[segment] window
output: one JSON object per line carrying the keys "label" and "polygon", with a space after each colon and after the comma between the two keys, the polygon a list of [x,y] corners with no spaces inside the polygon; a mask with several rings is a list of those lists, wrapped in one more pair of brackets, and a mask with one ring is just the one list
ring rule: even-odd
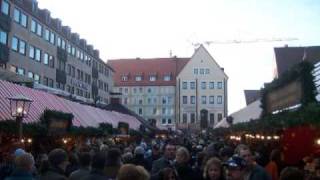
{"label": "window", "polygon": [[206,104],[206,96],[201,96],[201,100],[202,104]]}
{"label": "window", "polygon": [[137,89],[135,88],[133,88],[133,93],[136,94],[137,93]]}
{"label": "window", "polygon": [[210,89],[214,89],[214,82],[209,82],[209,87]]}
{"label": "window", "polygon": [[141,81],[142,80],[142,76],[138,75],[140,76],[136,76],[135,79],[137,81]]}
{"label": "window", "polygon": [[142,108],[139,108],[139,115],[142,115]]}
{"label": "window", "polygon": [[49,79],[48,86],[53,88],[54,81],[52,80],[54,79]]}
{"label": "window", "polygon": [[75,56],[75,48],[74,47],[70,48],[72,49],[71,52],[72,55]]}
{"label": "window", "polygon": [[21,12],[21,20],[20,24],[24,27],[26,28],[27,26],[28,19],[26,15],[25,14]]}
{"label": "window", "polygon": [[14,11],[14,18],[13,18],[15,22],[20,23],[20,11],[19,10],[15,8]]}
{"label": "window", "polygon": [[187,114],[185,113],[183,113],[183,119],[182,117],[183,121],[184,124],[187,123]]}
{"label": "window", "polygon": [[187,89],[187,82],[183,82],[182,85],[182,89]]}
{"label": "window", "polygon": [[25,70],[22,68],[18,68],[17,70],[17,74],[21,75],[25,75]]}
{"label": "window", "polygon": [[54,45],[55,45],[55,35],[52,31],[50,34],[50,43]]}
{"label": "window", "polygon": [[214,96],[210,96],[209,98],[209,102],[210,104],[214,104]]}
{"label": "window", "polygon": [[6,45],[7,45],[7,32],[5,32],[0,29],[0,43]]}
{"label": "window", "polygon": [[62,39],[61,44],[63,50],[67,49],[66,48],[66,45],[65,40]]}
{"label": "window", "polygon": [[173,97],[169,96],[167,97],[168,99],[168,103],[166,104],[172,104],[173,102]]}
{"label": "window", "polygon": [[164,117],[162,120],[162,124],[166,124],[166,119]]}
{"label": "window", "polygon": [[45,77],[44,75],[43,80],[43,85],[48,86],[48,77]]}
{"label": "window", "polygon": [[183,96],[183,104],[187,104],[187,96]]}
{"label": "window", "polygon": [[195,82],[190,82],[190,89],[195,89]]}
{"label": "window", "polygon": [[49,67],[54,68],[54,57],[51,55],[49,55]]}
{"label": "window", "polygon": [[217,87],[218,89],[222,89],[222,82],[218,82]]}
{"label": "window", "polygon": [[157,97],[153,98],[153,103],[156,104],[157,102],[157,98],[155,98]]}
{"label": "window", "polygon": [[58,64],[58,69],[64,71],[65,71],[65,62],[64,61],[60,61],[59,59]]}
{"label": "window", "polygon": [[33,72],[28,72],[28,78],[33,79],[34,75],[33,76]]}
{"label": "window", "polygon": [[156,115],[157,113],[157,108],[153,108],[153,115]]}
{"label": "window", "polygon": [[122,88],[119,88],[119,92],[122,93]]}
{"label": "window", "polygon": [[80,54],[80,58],[83,62],[84,58],[83,53],[81,50]]}
{"label": "window", "polygon": [[172,124],[172,120],[169,118],[167,121],[168,124]]}
{"label": "window", "polygon": [[38,74],[34,74],[34,82],[38,84],[40,83],[40,76]]}
{"label": "window", "polygon": [[[57,46],[60,47],[61,47],[61,38],[59,37],[57,37]],[[69,51],[68,52],[69,54]]]}
{"label": "window", "polygon": [[139,105],[142,105],[143,104],[143,100],[141,99],[139,99]]}
{"label": "window", "polygon": [[195,96],[190,96],[190,102],[191,104],[195,104]]}
{"label": "window", "polygon": [[37,48],[35,50],[35,60],[39,62],[41,62],[41,50]]}
{"label": "window", "polygon": [[38,22],[37,24],[37,34],[38,36],[42,36],[42,27]]}
{"label": "window", "polygon": [[151,104],[151,98],[148,98],[147,100],[148,104]]}
{"label": "window", "polygon": [[167,104],[167,97],[163,96],[165,97],[162,97],[162,104]]}
{"label": "window", "polygon": [[128,98],[124,98],[124,104],[128,104]]}
{"label": "window", "polygon": [[[47,65],[49,64],[49,57],[48,53],[44,53],[43,62],[46,66]],[[70,68],[70,73],[71,71],[71,66]]]}
{"label": "window", "polygon": [[67,51],[70,55],[71,53],[71,45],[69,44],[67,44]]}
{"label": "window", "polygon": [[36,29],[37,25],[36,20],[35,22],[32,18],[31,25],[31,32],[36,33]]}
{"label": "window", "polygon": [[218,121],[219,123],[222,119],[222,114],[220,113],[218,113]]}
{"label": "window", "polygon": [[196,68],[194,68],[194,71],[193,71],[196,76],[198,73],[198,69]]}
{"label": "window", "polygon": [[152,81],[156,81],[156,76],[153,75],[149,77],[149,80]]}
{"label": "window", "polygon": [[45,29],[44,33],[44,37],[46,41],[50,41],[50,31],[47,29]]}
{"label": "window", "polygon": [[210,69],[206,68],[208,69],[205,69],[205,74],[209,74],[210,73]]}
{"label": "window", "polygon": [[214,113],[210,113],[210,118],[209,116],[210,120],[209,118],[210,124],[214,124]]}
{"label": "window", "polygon": [[32,59],[36,58],[35,57],[35,48],[34,47],[30,45],[29,48],[29,57]]}
{"label": "window", "polygon": [[76,51],[76,58],[80,58],[80,52],[77,48]]}
{"label": "window", "polygon": [[206,89],[206,82],[201,82],[201,89]]}
{"label": "window", "polygon": [[171,75],[165,75],[164,77],[164,81],[170,81],[171,79]]}
{"label": "window", "polygon": [[1,8],[1,12],[6,15],[9,15],[10,6],[8,1],[6,0],[2,0]]}
{"label": "window", "polygon": [[202,67],[200,70],[200,74],[203,75],[204,73],[204,69]]}
{"label": "window", "polygon": [[166,113],[166,108],[162,108],[162,114],[165,115]]}
{"label": "window", "polygon": [[195,123],[195,113],[191,113],[190,115],[190,119],[191,123]]}
{"label": "window", "polygon": [[12,38],[12,42],[11,46],[12,50],[17,51],[18,51],[18,39],[15,37]]}
{"label": "window", "polygon": [[126,75],[122,76],[122,81],[128,81],[128,76],[124,76]]}
{"label": "window", "polygon": [[19,53],[25,55],[26,53],[26,42],[22,40],[19,40]]}
{"label": "window", "polygon": [[141,86],[139,89],[139,93],[143,93],[143,88]]}
{"label": "window", "polygon": [[128,88],[125,88],[124,90],[127,95],[128,92]]}
{"label": "window", "polygon": [[217,104],[222,104],[222,96],[217,96]]}
{"label": "window", "polygon": [[147,92],[150,93],[152,92],[152,89],[150,88],[148,88]]}

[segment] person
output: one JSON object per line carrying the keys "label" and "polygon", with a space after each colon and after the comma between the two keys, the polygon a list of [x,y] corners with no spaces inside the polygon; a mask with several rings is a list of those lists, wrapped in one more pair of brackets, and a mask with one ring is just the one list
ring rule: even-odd
{"label": "person", "polygon": [[69,180],[78,180],[83,177],[88,175],[90,173],[90,169],[91,157],[89,153],[90,152],[83,152],[79,153],[79,158],[80,168],[77,170],[71,173],[69,177]]}
{"label": "person", "polygon": [[132,160],[132,164],[143,166],[146,170],[150,171],[151,169],[147,160],[145,160],[144,155],[145,151],[143,147],[139,146],[138,145],[135,149],[134,154],[134,158]]}
{"label": "person", "polygon": [[49,164],[49,169],[42,174],[41,173],[40,179],[43,180],[66,180],[65,171],[68,164],[68,157],[66,151],[62,149],[58,148],[51,151],[48,156]]}
{"label": "person", "polygon": [[190,155],[188,150],[184,147],[181,147],[177,150],[176,155],[176,159],[175,157],[176,162],[175,164],[175,168],[177,171],[179,178],[185,180],[191,180],[195,179],[193,171],[190,165],[189,166]]}
{"label": "person", "polygon": [[70,176],[71,173],[79,169],[79,164],[78,155],[77,157],[76,153],[72,153],[68,155],[69,159],[69,163],[66,169],[66,173],[65,171],[66,176]]}
{"label": "person", "polygon": [[149,167],[152,167],[152,163],[157,160],[161,157],[160,152],[160,148],[158,144],[154,144],[153,146],[152,144],[151,154],[146,160],[148,161],[149,165]]}
{"label": "person", "polygon": [[285,168],[281,171],[279,180],[302,180],[304,179],[304,175],[303,172],[302,172],[298,169],[294,167],[287,167]]}
{"label": "person", "polygon": [[117,180],[149,180],[150,177],[147,171],[141,166],[136,166],[132,164],[126,164],[120,167],[117,177]]}
{"label": "person", "polygon": [[275,149],[271,152],[270,156],[270,160],[266,167],[265,168],[267,172],[268,172],[271,177],[272,180],[278,180],[279,178],[279,172],[278,168],[281,160],[281,155],[279,150]]}
{"label": "person", "polygon": [[223,169],[221,161],[217,158],[213,157],[208,160],[204,168],[204,171],[203,176],[204,180],[224,180],[223,171]]}
{"label": "person", "polygon": [[26,152],[21,148],[16,148],[12,155],[9,153],[5,155],[4,160],[0,165],[0,180],[2,180],[11,175],[15,167],[14,159],[21,155],[25,154]]}
{"label": "person", "polygon": [[244,145],[239,145],[241,146],[236,148],[236,152],[238,152],[238,155],[242,158],[247,162],[246,173],[246,179],[251,180],[271,180],[271,178],[264,168],[257,164],[255,162],[251,152],[248,146]]}
{"label": "person", "polygon": [[102,180],[111,179],[109,176],[108,177],[104,171],[105,164],[107,160],[107,156],[106,156],[105,152],[98,152],[96,153],[95,153],[92,159],[91,169],[90,173],[82,178],[80,179],[83,180]]}
{"label": "person", "polygon": [[25,151],[25,153],[16,157],[15,161],[15,165],[16,167],[11,175],[4,180],[34,180],[32,173],[35,162],[33,157],[30,153],[26,153]]}
{"label": "person", "polygon": [[117,148],[112,148],[108,150],[106,162],[104,170],[105,174],[110,178],[111,178],[115,179],[122,164],[121,159],[121,153],[119,149]]}
{"label": "person", "polygon": [[159,173],[160,170],[167,167],[172,167],[173,165],[173,161],[175,157],[176,150],[176,146],[170,142],[166,144],[165,144],[163,148],[164,149],[164,153],[163,157],[162,157],[157,160],[153,162],[152,167],[151,174],[154,175],[158,173]]}
{"label": "person", "polygon": [[236,155],[235,155],[231,157],[230,156],[229,160],[222,164],[226,167],[226,179],[229,180],[244,180],[245,178],[245,170],[247,166],[246,161],[242,158]]}
{"label": "person", "polygon": [[178,177],[173,168],[168,168],[170,167],[166,168],[165,168],[160,171],[156,179],[159,180],[178,180]]}

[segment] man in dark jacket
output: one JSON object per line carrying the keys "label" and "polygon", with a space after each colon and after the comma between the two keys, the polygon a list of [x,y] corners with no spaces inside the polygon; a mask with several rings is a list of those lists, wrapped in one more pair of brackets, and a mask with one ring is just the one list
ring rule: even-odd
{"label": "man in dark jacket", "polygon": [[34,180],[33,175],[32,177],[32,172],[34,165],[34,160],[33,156],[29,153],[26,153],[17,157],[16,156],[15,163],[16,167],[11,175],[4,180]]}
{"label": "man in dark jacket", "polygon": [[153,162],[152,166],[151,175],[155,175],[158,174],[161,169],[168,167],[173,167],[173,161],[175,158],[176,150],[176,146],[170,142],[166,144],[163,149],[164,149],[164,156],[159,159]]}
{"label": "man in dark jacket", "polygon": [[83,177],[88,175],[90,172],[89,168],[91,160],[91,156],[90,156],[89,152],[81,152],[79,155],[80,168],[77,170],[71,173],[70,177],[69,175],[69,180],[78,180]]}
{"label": "man in dark jacket", "polygon": [[150,168],[148,161],[144,158],[144,155],[145,151],[143,147],[139,146],[137,148],[136,146],[134,153],[134,157],[132,161],[133,164],[143,166],[146,170],[150,171],[151,170],[151,166]]}
{"label": "man in dark jacket", "polygon": [[68,157],[66,151],[65,151],[62,149],[57,148],[57,149],[52,150],[49,154],[48,159],[49,157],[49,162],[50,166],[48,170],[41,175],[40,178],[42,180],[66,180],[67,178],[65,175],[65,171],[68,164]]}
{"label": "man in dark jacket", "polygon": [[82,178],[81,180],[106,180],[111,179],[105,174],[104,169],[106,162],[106,158],[107,160],[106,154],[103,152],[98,152],[93,156],[92,161],[90,174]]}

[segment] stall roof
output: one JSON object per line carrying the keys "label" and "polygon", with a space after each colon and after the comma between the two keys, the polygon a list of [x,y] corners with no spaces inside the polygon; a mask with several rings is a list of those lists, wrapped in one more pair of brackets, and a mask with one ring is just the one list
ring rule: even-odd
{"label": "stall roof", "polygon": [[0,121],[12,119],[10,112],[10,103],[8,98],[17,95],[23,95],[33,100],[33,102],[30,107],[29,115],[23,121],[27,123],[38,122],[41,116],[45,109],[60,111],[67,113],[72,113],[74,116],[73,121],[73,125],[78,126],[89,127],[87,126],[96,127],[101,123],[109,123],[113,125],[113,127],[117,127],[119,122],[124,122],[128,123],[130,128],[135,129],[139,129],[141,122],[133,116],[128,115],[121,113],[113,111],[109,111],[94,107],[67,100],[63,98],[44,92],[11,83],[6,81],[0,80]]}

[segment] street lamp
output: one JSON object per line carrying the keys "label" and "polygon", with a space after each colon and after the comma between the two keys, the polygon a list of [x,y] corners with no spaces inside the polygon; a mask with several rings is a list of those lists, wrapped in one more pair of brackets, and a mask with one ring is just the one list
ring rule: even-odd
{"label": "street lamp", "polygon": [[10,104],[11,116],[16,118],[16,121],[19,127],[19,140],[23,139],[22,138],[22,121],[24,117],[27,117],[31,103],[33,102],[32,100],[22,95],[17,95],[15,96],[7,98],[10,100]]}

